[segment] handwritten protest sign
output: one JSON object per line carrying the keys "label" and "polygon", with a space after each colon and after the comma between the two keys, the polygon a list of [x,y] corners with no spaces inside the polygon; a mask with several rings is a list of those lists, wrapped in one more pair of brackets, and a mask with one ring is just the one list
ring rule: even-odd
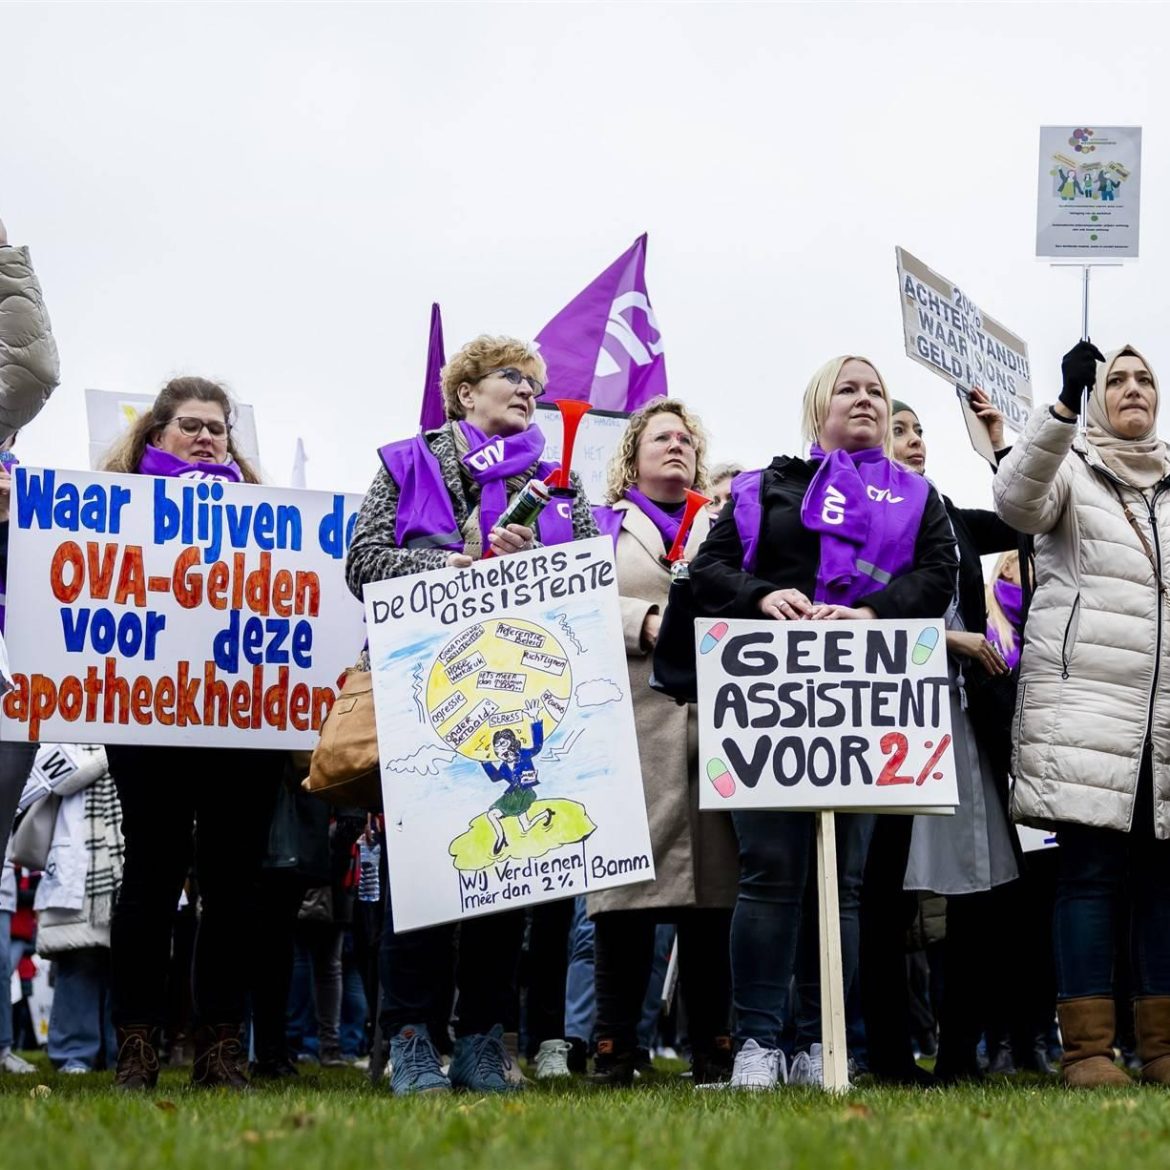
{"label": "handwritten protest sign", "polygon": [[338,678],[364,644],[363,610],[344,583],[344,557],[360,501],[359,497],[190,479],[35,469],[18,467],[9,548],[7,632],[15,688],[3,699],[3,738],[69,742],[311,748],[336,694]]}
{"label": "handwritten protest sign", "polygon": [[1036,256],[1067,260],[1096,260],[1138,257],[1140,210],[1141,127],[1044,126],[1040,131],[1039,172]]}
{"label": "handwritten protest sign", "polygon": [[[620,442],[628,424],[628,416],[619,412],[593,410],[583,415],[573,449],[572,468],[580,477],[587,496],[593,505],[604,504],[609,460]],[[546,446],[542,457],[551,462],[560,462],[562,455],[563,427],[561,415],[554,404],[537,403],[534,420],[546,436]]]}
{"label": "handwritten protest sign", "polygon": [[365,597],[387,826],[391,897],[395,929],[406,930],[654,878],[622,631],[611,539],[598,538],[481,562],[466,569],[447,569],[366,585]]}
{"label": "handwritten protest sign", "polygon": [[[87,419],[89,432],[89,450],[90,468],[98,470],[114,442],[155,402],[155,395],[117,392],[97,389],[86,389],[85,394]],[[232,434],[234,445],[241,455],[258,468],[260,463],[254,412],[252,405],[236,403],[233,409],[233,425]]]}
{"label": "handwritten protest sign", "polygon": [[1003,415],[1006,424],[1018,432],[1023,430],[1033,406],[1027,343],[983,311],[962,290],[899,246],[896,250],[906,352],[908,356],[967,393],[976,388],[983,390]]}
{"label": "handwritten protest sign", "polygon": [[789,622],[696,620],[700,743],[700,808],[923,810],[958,804],[952,744],[944,630],[941,621]]}

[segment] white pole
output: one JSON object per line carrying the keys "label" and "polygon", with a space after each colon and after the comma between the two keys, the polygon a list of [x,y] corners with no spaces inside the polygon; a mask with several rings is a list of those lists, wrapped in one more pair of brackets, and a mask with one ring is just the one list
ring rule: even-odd
{"label": "white pole", "polygon": [[831,810],[816,813],[816,838],[817,852],[822,1030],[824,1085],[828,1091],[840,1093],[849,1088],[845,1022],[845,1014],[836,852],[835,815]]}
{"label": "white pole", "polygon": [[[1081,340],[1086,342],[1089,338],[1088,324],[1089,304],[1089,287],[1091,268],[1087,264],[1082,267],[1082,321]],[[1088,387],[1082,388],[1081,407],[1077,425],[1079,432],[1083,435],[1087,425],[1087,413],[1089,394]]]}

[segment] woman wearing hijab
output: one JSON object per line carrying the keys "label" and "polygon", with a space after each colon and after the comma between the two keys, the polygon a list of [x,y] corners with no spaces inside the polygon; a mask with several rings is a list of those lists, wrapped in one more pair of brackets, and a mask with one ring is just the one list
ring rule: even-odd
{"label": "woman wearing hijab", "polygon": [[[952,596],[957,563],[953,537],[941,499],[926,480],[891,460],[890,397],[883,381],[870,360],[848,355],[830,360],[815,373],[804,393],[802,429],[811,447],[808,459],[780,455],[764,471],[742,474],[733,483],[732,499],[693,562],[691,578],[696,614],[710,617],[788,620],[857,620],[943,616]],[[780,1042],[805,898],[816,896],[810,877],[815,815],[804,812],[743,810],[731,813],[739,844],[740,876],[731,932],[731,957],[737,1045],[732,1086],[766,1090],[787,1077]],[[858,898],[872,818],[845,815],[836,818],[845,994],[858,966]]]}
{"label": "woman wearing hijab", "polygon": [[[1170,687],[1170,638],[1165,560],[1170,548],[1170,458],[1155,428],[1160,395],[1150,363],[1130,345],[1105,356],[1085,340],[1064,356],[1062,393],[1051,409],[1035,411],[1017,447],[1002,461],[993,486],[997,510],[1006,523],[1036,536],[1036,590],[1027,619],[1015,726],[1013,814],[1023,823],[1057,831],[1059,870],[1054,929],[1063,1077],[1068,1084],[1090,1087],[1127,1083],[1129,1078],[1113,1061],[1115,1018],[1113,951],[1115,937],[1131,938],[1136,1033],[1142,1080],[1170,1084]],[[1084,390],[1089,390],[1085,434],[1077,435]]]}

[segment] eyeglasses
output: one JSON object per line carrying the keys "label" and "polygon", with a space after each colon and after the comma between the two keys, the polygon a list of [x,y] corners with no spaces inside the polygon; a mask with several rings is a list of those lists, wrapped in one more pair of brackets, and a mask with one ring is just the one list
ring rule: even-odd
{"label": "eyeglasses", "polygon": [[513,387],[519,387],[524,381],[528,384],[534,398],[540,398],[545,392],[545,385],[533,376],[524,374],[515,367],[506,367],[488,372],[475,381],[479,382],[493,376],[499,375],[505,378]]}
{"label": "eyeglasses", "polygon": [[169,421],[176,424],[183,435],[190,437],[197,437],[205,428],[213,439],[224,439],[230,431],[230,426],[223,421],[203,419],[192,416],[175,416]]}

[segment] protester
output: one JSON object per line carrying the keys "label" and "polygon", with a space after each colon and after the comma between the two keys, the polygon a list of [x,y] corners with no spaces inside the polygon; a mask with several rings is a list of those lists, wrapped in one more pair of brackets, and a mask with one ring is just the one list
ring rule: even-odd
{"label": "protester", "polygon": [[717,464],[710,472],[707,493],[710,498],[710,504],[706,507],[711,522],[715,521],[731,497],[731,483],[734,478],[745,470],[742,464],[732,461]]}
{"label": "protester", "polygon": [[[1113,1039],[1118,1029],[1114,1002],[1113,941],[1127,934],[1131,937],[1135,1021],[1142,1080],[1170,1084],[1170,777],[1167,770],[1170,693],[1160,681],[1170,666],[1170,639],[1164,631],[1167,595],[1162,559],[1170,538],[1170,497],[1165,490],[1170,461],[1155,428],[1160,396],[1155,375],[1142,354],[1129,345],[1106,356],[1083,340],[1063,358],[1061,394],[1052,408],[1035,410],[1017,446],[1002,462],[994,483],[996,507],[1005,522],[1036,537],[1036,587],[1025,630],[1015,735],[1013,812],[1019,822],[1056,830],[1059,868],[1054,930],[1063,1075],[1067,1084],[1090,1087],[1128,1083],[1129,1077],[1113,1063]],[[1083,437],[1076,424],[1085,391],[1090,391]]]}
{"label": "protester", "polygon": [[[520,524],[496,525],[510,497],[535,477],[545,478],[553,468],[541,461],[545,438],[532,419],[547,376],[543,360],[531,345],[508,338],[481,336],[462,348],[441,371],[446,422],[441,428],[380,449],[383,464],[363,502],[347,557],[347,581],[360,599],[363,584],[445,567],[467,567],[489,550],[498,557],[529,549],[537,539],[548,545],[597,535],[597,527],[579,479],[571,477],[576,494],[567,517],[555,501],[542,511],[534,528]],[[464,1088],[476,1091],[500,1091],[516,1085],[502,1041],[503,1022],[508,1018],[524,923],[523,910],[465,920],[460,925],[456,982],[459,994],[456,1045],[447,1079],[427,1025],[448,1015],[451,1004],[440,1001],[451,964],[454,925],[440,925],[399,934],[392,927],[393,897],[389,889],[381,946],[382,1032],[390,1037],[391,1087],[396,1094]],[[502,449],[502,458],[490,461],[476,456],[489,445]]]}
{"label": "protester", "polygon": [[[941,1030],[934,1078],[943,1082],[979,1076],[977,1045],[1012,974],[1017,938],[1006,936],[1013,896],[1018,893],[1018,844],[1007,814],[1011,702],[1000,702],[999,693],[1014,694],[1007,664],[985,634],[987,618],[981,556],[1016,548],[1019,535],[989,510],[959,508],[946,496],[942,497],[957,543],[959,562],[956,594],[946,619],[951,728],[959,804],[952,816],[879,817],[863,886],[861,978],[871,1073],[912,1081],[908,1015],[897,1019],[907,1001],[904,963],[894,963],[892,946],[904,933],[904,923],[895,922],[883,938],[878,926],[885,908],[896,905],[898,889],[931,892],[947,896],[942,1003],[936,1006]],[[893,403],[894,456],[919,475],[926,475],[927,451],[921,422],[909,405]],[[973,392],[970,407],[987,427],[994,450],[1004,450],[1004,420],[982,391]],[[901,1053],[884,1051],[880,1041],[895,1021],[906,1025]]]}
{"label": "protester", "polygon": [[[803,430],[812,450],[808,459],[780,455],[761,473],[736,477],[731,509],[725,510],[693,563],[691,576],[696,612],[710,617],[788,620],[854,620],[942,616],[952,596],[957,560],[944,506],[929,483],[891,461],[890,398],[881,377],[868,359],[842,356],[824,364],[808,384],[803,401]],[[732,1086],[767,1089],[786,1077],[786,1064],[779,1041],[809,877],[815,817],[812,813],[743,811],[731,814],[739,842],[740,878],[730,937],[737,1044]],[[857,968],[859,894],[871,818],[838,815],[836,817],[845,994]]]}
{"label": "protester", "polygon": [[[665,557],[678,536],[688,489],[704,489],[706,437],[698,420],[679,399],[655,398],[633,414],[609,466],[607,492],[610,506],[599,525],[615,537],[617,574],[631,694],[656,877],[654,881],[614,887],[588,896],[588,907],[595,926],[596,1048],[594,1083],[630,1084],[637,1064],[637,1031],[654,957],[655,926],[662,920],[678,925],[679,988],[689,1024],[695,1083],[726,1080],[732,1067],[729,1028],[730,978],[728,951],[730,913],[735,901],[736,851],[734,835],[728,814],[698,811],[698,719],[693,705],[681,704],[649,687],[652,656],[672,579]],[[708,532],[709,518],[701,512],[695,517],[683,551],[692,559]]]}
{"label": "protester", "polygon": [[[26,248],[9,246],[5,227],[0,220],[0,638],[4,627],[4,594],[7,575],[8,523],[12,482],[11,461],[2,455],[10,451],[19,429],[35,418],[59,380],[59,359],[41,289]],[[0,740],[0,860],[4,857],[19,797],[35,758],[36,744],[30,742]]]}
{"label": "protester", "polygon": [[1002,553],[994,565],[991,580],[986,587],[987,630],[986,636],[1011,671],[1019,665],[1023,631],[1023,591],[1018,550],[1012,549]]}
{"label": "protester", "polygon": [[[110,744],[107,752],[122,808],[125,845],[124,875],[112,923],[112,995],[119,1047],[116,1083],[123,1090],[144,1090],[154,1086],[158,1076],[157,1032],[166,1019],[166,980],[175,908],[193,855],[200,897],[200,916],[193,963],[193,990],[196,1031],[193,1084],[245,1088],[244,1055],[239,1039],[243,1019],[246,979],[238,960],[256,911],[256,890],[276,793],[284,765],[283,752],[239,749],[195,749],[177,746]],[[224,387],[196,376],[172,379],[112,450],[102,467],[106,471],[254,483],[259,479],[237,448],[232,433],[232,403]]]}

